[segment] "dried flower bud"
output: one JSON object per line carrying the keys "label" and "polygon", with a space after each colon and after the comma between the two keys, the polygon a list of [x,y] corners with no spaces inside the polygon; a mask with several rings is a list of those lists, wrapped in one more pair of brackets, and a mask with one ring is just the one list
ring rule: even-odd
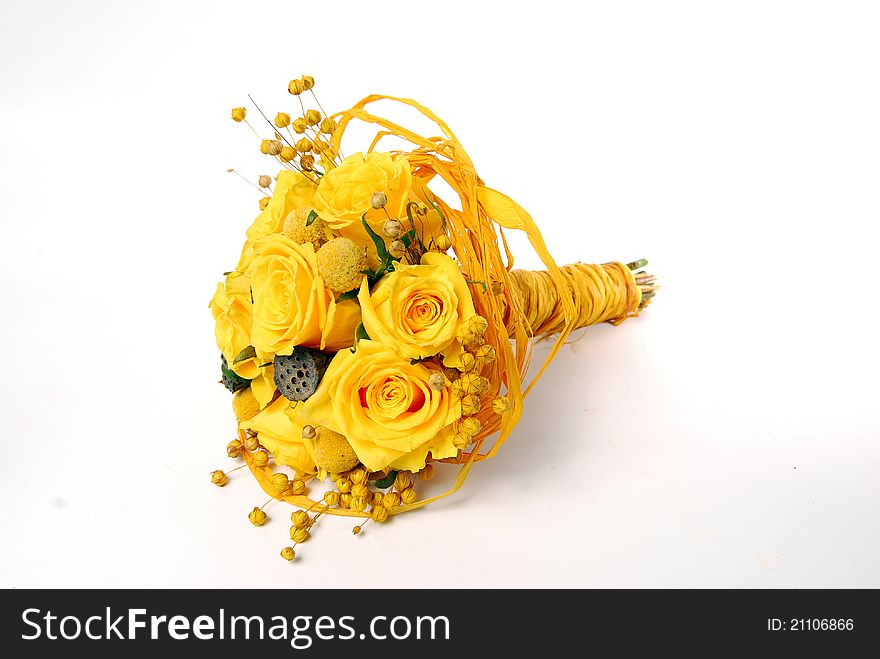
{"label": "dried flower bud", "polygon": [[303,83],[304,90],[309,90],[313,88],[315,83],[313,77],[309,75],[304,75],[301,79]]}
{"label": "dried flower bud", "polygon": [[227,444],[227,453],[228,457],[232,458],[236,458],[240,456],[242,447],[240,440],[234,439]]}
{"label": "dried flower bud", "polygon": [[304,133],[306,129],[308,124],[306,122],[304,118],[298,118],[292,121],[292,127],[295,133],[300,134]]}
{"label": "dried flower bud", "polygon": [[232,120],[237,122],[241,122],[245,119],[247,112],[246,108],[242,107],[237,107],[232,109],[231,116]]}
{"label": "dried flower bud", "polygon": [[488,322],[486,318],[480,315],[474,315],[469,322],[469,331],[477,335],[483,336],[488,328]]}
{"label": "dried flower bud", "polygon": [[303,169],[307,171],[311,171],[314,168],[315,160],[314,156],[310,154],[305,154],[300,157],[300,164]]}
{"label": "dried flower bud", "polygon": [[279,153],[279,158],[284,162],[288,162],[295,158],[296,154],[296,150],[289,146],[284,146],[280,154]]}
{"label": "dried flower bud", "polygon": [[211,482],[215,485],[219,487],[225,486],[228,482],[228,478],[226,474],[221,470],[216,470],[211,473]]}
{"label": "dried flower bud", "polygon": [[395,240],[391,242],[388,248],[388,253],[394,258],[402,258],[406,252],[406,247],[405,243],[401,240]]}
{"label": "dried flower bud", "polygon": [[361,533],[362,527],[358,525],[358,526],[353,527],[352,532],[354,535],[358,535]]}
{"label": "dried flower bud", "polygon": [[459,370],[465,373],[473,371],[476,367],[477,363],[477,359],[473,354],[465,352],[460,355],[460,359]]}
{"label": "dried flower bud", "polygon": [[319,136],[315,136],[313,143],[313,147],[316,152],[321,153],[325,153],[329,151],[330,147],[329,143],[323,138]]}
{"label": "dried flower bud", "polygon": [[349,473],[348,477],[353,484],[359,484],[364,483],[367,479],[367,473],[365,469],[361,468],[355,468]]}
{"label": "dried flower bud", "polygon": [[458,384],[457,389],[464,395],[478,393],[479,387],[479,375],[474,372],[470,372],[466,373],[463,373],[457,381]]}
{"label": "dried flower bud", "polygon": [[293,561],[295,557],[295,550],[291,547],[285,547],[281,550],[280,554],[283,559],[287,561]]}
{"label": "dried flower bud", "polygon": [[305,114],[305,119],[309,126],[313,126],[319,124],[322,118],[320,113],[316,110],[310,109]]}
{"label": "dried flower bud", "polygon": [[400,505],[402,500],[400,494],[397,492],[389,491],[384,494],[382,498],[382,505],[390,510]]}
{"label": "dried flower bud", "polygon": [[473,394],[467,394],[461,399],[462,411],[462,416],[470,416],[478,413],[481,408],[481,403],[479,398]]}
{"label": "dried flower bud", "polygon": [[304,137],[297,141],[295,145],[297,150],[302,153],[309,153],[312,149],[312,143],[310,139],[306,137]]}
{"label": "dried flower bud", "polygon": [[283,493],[289,489],[290,483],[287,475],[281,472],[273,474],[272,479],[273,487],[279,494]]}
{"label": "dried flower bud", "polygon": [[253,454],[253,458],[254,464],[258,467],[262,468],[267,466],[269,461],[269,456],[267,452],[263,451],[258,451]]}
{"label": "dried flower bud", "polygon": [[260,175],[258,179],[258,183],[260,187],[264,188],[268,188],[272,182],[272,178],[267,175]]}
{"label": "dried flower bud", "polygon": [[271,143],[271,140],[265,139],[261,141],[260,145],[260,149],[261,153],[268,155],[269,153],[269,147]]}
{"label": "dried flower bud", "polygon": [[349,507],[352,510],[358,512],[363,512],[367,507],[369,503],[368,497],[356,496],[352,496]]}
{"label": "dried flower bud", "polygon": [[283,128],[289,125],[291,120],[289,114],[282,112],[277,113],[274,121],[275,125],[279,128]]}
{"label": "dried flower bud", "polygon": [[365,483],[361,482],[353,484],[352,488],[351,493],[353,497],[361,498],[365,498],[371,495],[369,488]]}
{"label": "dried flower bud", "polygon": [[448,251],[452,246],[452,242],[450,238],[446,234],[442,234],[435,239],[435,246],[439,251],[444,252]]}
{"label": "dried flower bud", "polygon": [[259,440],[257,435],[249,435],[245,441],[245,447],[247,450],[252,452],[258,450],[260,447]]}
{"label": "dried flower bud", "polygon": [[378,523],[382,523],[386,522],[389,518],[389,510],[383,506],[375,507],[371,510],[371,517],[373,521]]}
{"label": "dried flower bud", "polygon": [[491,292],[495,295],[499,295],[503,292],[504,288],[503,284],[499,281],[491,281],[490,288]]}
{"label": "dried flower bud", "polygon": [[475,353],[476,358],[481,361],[484,365],[488,365],[494,362],[496,358],[496,351],[494,347],[487,344],[478,347]]}
{"label": "dried flower bud", "polygon": [[311,519],[307,512],[303,510],[297,510],[291,514],[291,521],[296,528],[305,528],[311,523]]}
{"label": "dried flower bud", "polygon": [[469,445],[472,441],[472,437],[466,433],[459,431],[453,437],[452,442],[454,446],[458,449],[463,449]]}
{"label": "dried flower bud", "polygon": [[481,430],[482,426],[480,420],[472,416],[461,420],[459,424],[459,431],[463,432],[473,437]]}
{"label": "dried flower bud", "polygon": [[510,407],[510,403],[507,396],[501,396],[492,401],[492,409],[495,413],[500,415],[505,413],[509,411]]}
{"label": "dried flower bud", "polygon": [[383,504],[384,496],[382,492],[378,491],[372,491],[371,504],[373,506],[379,506]]}
{"label": "dried flower bud", "polygon": [[372,208],[377,210],[385,207],[387,203],[387,197],[385,193],[380,191],[372,194],[371,200],[371,204]]}
{"label": "dried flower bud", "polygon": [[345,494],[351,492],[352,485],[351,481],[346,478],[339,478],[335,483],[337,489],[341,494]]}
{"label": "dried flower bud", "polygon": [[429,481],[433,479],[435,475],[435,468],[433,464],[427,463],[423,469],[418,472],[418,476],[420,480],[425,481]]}
{"label": "dried flower bud", "polygon": [[292,541],[298,544],[306,542],[309,538],[310,535],[308,530],[304,528],[291,527],[290,532],[290,537]]}
{"label": "dried flower bud", "polygon": [[320,125],[320,129],[322,133],[329,134],[333,134],[335,130],[337,125],[334,119],[328,117],[321,121]]}
{"label": "dried flower bud", "polygon": [[332,507],[338,505],[340,496],[338,492],[333,491],[329,491],[324,494],[324,501],[327,505]]}
{"label": "dried flower bud", "polygon": [[258,526],[264,525],[268,518],[267,514],[259,508],[256,507],[249,513],[248,518],[253,525]]}
{"label": "dried flower bud", "polygon": [[397,490],[401,491],[408,487],[410,487],[412,483],[412,480],[409,473],[403,471],[399,471],[395,477],[394,486]]}
{"label": "dried flower bud", "polygon": [[302,437],[306,439],[314,439],[317,433],[315,428],[311,425],[304,425],[302,431]]}
{"label": "dried flower bud", "polygon": [[402,232],[403,228],[399,220],[395,219],[388,219],[383,225],[382,229],[383,233],[387,238],[394,239],[398,238]]}
{"label": "dried flower bud", "polygon": [[428,379],[428,383],[431,388],[436,391],[441,391],[446,384],[446,377],[439,371],[432,374]]}
{"label": "dried flower bud", "polygon": [[350,493],[341,493],[340,496],[340,507],[345,508],[349,508],[352,497]]}
{"label": "dried flower bud", "polygon": [[295,479],[290,482],[290,489],[291,493],[295,496],[300,496],[306,494],[306,485],[304,481],[298,478]]}
{"label": "dried flower bud", "polygon": [[402,502],[406,504],[410,504],[414,503],[417,499],[417,493],[410,487],[405,489],[401,492],[401,496]]}
{"label": "dried flower bud", "polygon": [[268,154],[272,156],[276,156],[280,154],[284,146],[280,140],[273,140],[269,143],[268,150]]}
{"label": "dried flower bud", "polygon": [[267,196],[262,198],[259,201],[259,207],[261,211],[266,209],[266,208],[271,200],[271,198]]}
{"label": "dried flower bud", "polygon": [[474,351],[485,342],[485,340],[482,335],[479,335],[470,331],[463,336],[462,343],[466,350]]}
{"label": "dried flower bud", "polygon": [[304,83],[302,79],[294,79],[289,82],[288,89],[289,93],[296,95],[300,95],[305,89]]}

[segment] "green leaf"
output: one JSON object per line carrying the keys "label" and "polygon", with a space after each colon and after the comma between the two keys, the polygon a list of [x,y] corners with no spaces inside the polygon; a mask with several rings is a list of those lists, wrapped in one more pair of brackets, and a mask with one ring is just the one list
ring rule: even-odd
{"label": "green leaf", "polygon": [[415,239],[416,240],[416,229],[411,229],[401,236],[400,239],[408,249],[412,244]]}
{"label": "green leaf", "polygon": [[238,364],[242,362],[256,357],[256,352],[254,346],[248,346],[244,349],[234,358],[233,365]]}
{"label": "green leaf", "polygon": [[631,271],[634,270],[645,267],[648,263],[648,259],[641,259],[627,264],[627,266]]}
{"label": "green leaf", "polygon": [[228,271],[223,273],[223,276],[226,277],[236,271]]}
{"label": "green leaf", "polygon": [[362,223],[367,233],[372,240],[376,248],[378,257],[384,262],[388,256],[388,253],[383,239],[371,228],[366,220],[366,213],[362,217]]}
{"label": "green leaf", "polygon": [[[358,287],[349,291],[342,293],[336,297],[335,302],[338,304],[342,302],[347,300],[356,299],[358,295],[360,290]],[[368,272],[367,274],[372,274]]]}
{"label": "green leaf", "polygon": [[305,226],[310,226],[318,217],[317,211],[316,213],[315,209],[311,210],[308,216],[307,221]]}
{"label": "green leaf", "polygon": [[485,282],[481,280],[469,280],[465,279],[466,283],[471,284],[479,284],[482,288],[484,295],[487,291],[487,286]]}
{"label": "green leaf", "polygon": [[374,481],[374,486],[379,489],[385,489],[392,486],[396,478],[397,471],[390,471],[384,478],[378,479]]}
{"label": "green leaf", "polygon": [[361,322],[357,327],[355,333],[355,337],[356,341],[363,340],[369,340],[371,339],[364,326]]}

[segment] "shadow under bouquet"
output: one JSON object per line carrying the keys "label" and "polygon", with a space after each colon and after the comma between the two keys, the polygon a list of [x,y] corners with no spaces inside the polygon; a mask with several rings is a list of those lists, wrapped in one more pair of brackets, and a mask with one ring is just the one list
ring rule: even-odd
{"label": "shadow under bouquet", "polygon": [[[280,170],[275,177],[260,176],[255,185],[265,192],[235,268],[225,274],[210,303],[221,360],[222,382],[231,393],[238,434],[227,446],[228,457],[240,460],[271,499],[250,512],[249,519],[257,527],[267,521],[266,505],[277,500],[292,503],[290,543],[280,554],[291,561],[323,514],[358,517],[354,532],[424,506],[461,488],[473,464],[497,454],[523,414],[523,400],[573,330],[604,322],[619,323],[639,313],[655,294],[654,278],[641,270],[647,262],[556,265],[530,215],[508,196],[486,185],[449,127],[428,109],[409,99],[374,95],[330,117],[321,110],[309,75],[288,84],[301,112],[294,118],[282,111],[271,120],[259,111],[267,137],[250,125],[245,108],[233,108],[232,119],[252,128],[263,152]],[[438,134],[425,137],[370,111],[379,99],[411,107],[433,123]],[[516,270],[504,231],[523,231],[546,269],[538,271]],[[358,152],[343,155],[342,140],[353,121],[374,127],[375,138]],[[418,481],[429,481],[442,463],[459,470],[447,490],[420,497]],[[526,383],[533,339],[552,337],[554,342],[535,378]],[[456,197],[444,199],[431,188],[437,179],[444,182]],[[226,486],[232,469],[212,472],[212,483]],[[407,147],[383,152],[380,147],[392,136]],[[320,109],[307,109],[306,97]]]}

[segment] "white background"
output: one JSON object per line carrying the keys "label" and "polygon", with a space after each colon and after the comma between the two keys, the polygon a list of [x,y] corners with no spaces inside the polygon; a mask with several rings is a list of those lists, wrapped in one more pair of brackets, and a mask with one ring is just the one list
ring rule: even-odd
{"label": "white background", "polygon": [[[877,224],[880,217],[880,15],[872,2],[402,2],[280,3],[4,2],[0,11],[0,263],[2,457],[0,461],[0,587],[304,586],[880,586],[880,409],[878,398]],[[324,108],[343,109],[373,91],[412,97],[435,109],[456,131],[488,184],[509,193],[534,215],[559,262],[648,259],[665,286],[648,312],[618,328],[600,326],[563,351],[527,404],[525,417],[497,459],[477,467],[459,495],[354,538],[349,519],[325,519],[292,565],[277,556],[286,543],[289,508],[272,506],[268,525],[254,529],[245,517],[265,496],[244,471],[222,490],[209,485],[209,471],[231,466],[224,449],[234,430],[228,395],[219,385],[209,299],[222,272],[234,265],[259,195],[225,170],[233,165],[249,176],[271,173],[247,130],[227,117],[251,92],[271,112],[294,107],[285,84],[302,73],[313,73]]]}

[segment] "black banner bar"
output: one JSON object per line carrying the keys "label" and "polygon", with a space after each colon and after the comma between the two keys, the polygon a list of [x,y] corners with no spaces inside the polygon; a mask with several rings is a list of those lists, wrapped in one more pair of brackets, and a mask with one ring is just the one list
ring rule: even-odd
{"label": "black banner bar", "polygon": [[558,590],[427,590],[391,588],[384,590],[136,590],[11,590],[0,593],[2,648],[16,648],[15,657],[26,651],[68,647],[71,642],[94,657],[114,656],[134,646],[171,655],[210,650],[212,656],[237,656],[247,646],[284,652],[279,657],[343,650],[357,651],[358,656],[382,656],[401,645],[429,656],[491,647],[493,652],[543,653],[573,648],[585,654],[610,645],[618,652],[671,650],[714,653],[739,649],[802,649],[838,651],[874,646],[878,640],[878,594],[871,590],[640,590],[606,591]]}

